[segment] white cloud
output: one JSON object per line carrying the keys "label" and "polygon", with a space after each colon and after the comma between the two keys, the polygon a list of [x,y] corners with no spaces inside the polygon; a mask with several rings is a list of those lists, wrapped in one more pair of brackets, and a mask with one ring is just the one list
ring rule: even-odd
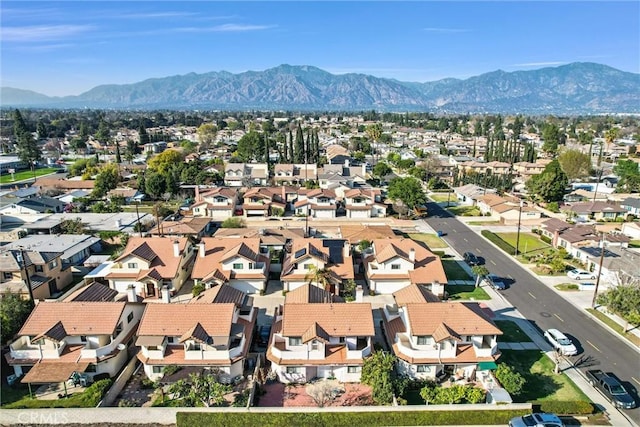
{"label": "white cloud", "polygon": [[165,18],[190,17],[199,15],[195,12],[193,12],[166,11],[168,12],[148,12],[124,14],[116,15],[115,17],[127,19],[137,19],[144,18],[142,19]]}
{"label": "white cloud", "polygon": [[195,33],[218,32],[243,32],[258,31],[270,29],[278,27],[274,25],[263,25],[241,24],[224,24],[211,27],[187,27],[175,28],[171,31],[182,32]]}
{"label": "white cloud", "polygon": [[95,27],[91,25],[39,25],[35,26],[9,27],[2,27],[0,31],[1,37],[3,41],[24,42],[45,42],[57,39],[62,39],[72,37],[93,30]]}

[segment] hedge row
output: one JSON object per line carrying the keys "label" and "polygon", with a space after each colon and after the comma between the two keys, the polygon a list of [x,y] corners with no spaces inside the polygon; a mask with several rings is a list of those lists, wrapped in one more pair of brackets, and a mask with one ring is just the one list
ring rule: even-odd
{"label": "hedge row", "polygon": [[254,427],[269,427],[298,426],[321,427],[328,426],[332,427],[362,425],[371,426],[417,426],[440,425],[492,425],[507,424],[511,418],[528,414],[531,410],[514,410],[460,411],[401,411],[379,412],[314,412],[280,413],[273,412],[263,413],[219,413],[181,412],[177,413],[177,427],[215,426],[220,427],[232,426]]}
{"label": "hedge row", "polygon": [[493,243],[508,254],[513,256],[515,253],[515,248],[503,240],[498,236],[494,233],[487,230],[482,230],[480,234]]}
{"label": "hedge row", "polygon": [[544,401],[542,402],[534,402],[533,407],[535,412],[538,408],[540,412],[554,413],[560,415],[589,415],[595,412],[594,406],[590,402],[582,401]]}

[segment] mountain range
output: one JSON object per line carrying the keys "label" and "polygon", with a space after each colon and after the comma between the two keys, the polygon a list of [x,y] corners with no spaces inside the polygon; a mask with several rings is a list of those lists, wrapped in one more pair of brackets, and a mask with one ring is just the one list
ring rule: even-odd
{"label": "mountain range", "polygon": [[571,64],[528,71],[507,72],[500,70],[464,79],[449,78],[425,83],[407,82],[355,73],[335,75],[313,66],[282,65],[262,71],[251,71],[235,74],[223,71],[148,79],[137,83],[117,85],[101,85],[77,96],[51,97],[36,92],[8,87],[0,87],[0,104],[4,107],[130,109],[191,109],[337,111],[371,110],[386,111],[429,111],[439,113],[607,114],[616,113],[640,113],[640,74],[621,71],[605,65],[593,63],[571,63]]}

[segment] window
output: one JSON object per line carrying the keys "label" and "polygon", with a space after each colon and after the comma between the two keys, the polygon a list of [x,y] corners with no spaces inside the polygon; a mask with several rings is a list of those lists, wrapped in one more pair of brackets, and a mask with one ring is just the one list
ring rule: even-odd
{"label": "window", "polygon": [[133,312],[131,312],[127,317],[127,323],[129,323],[133,320],[134,316]]}
{"label": "window", "polygon": [[188,346],[188,350],[196,351],[200,351],[202,348],[202,346],[200,342],[198,342],[194,341],[191,345]]}
{"label": "window", "polygon": [[159,347],[157,346],[147,346],[147,350],[150,351],[155,351],[159,350]]}
{"label": "window", "polygon": [[343,344],[344,342],[345,344],[345,337],[339,337],[339,343]]}
{"label": "window", "polygon": [[123,328],[123,327],[122,323],[118,323],[118,324],[112,336],[113,340],[114,339],[122,332]]}
{"label": "window", "polygon": [[359,366],[348,366],[347,371],[349,373],[357,373],[361,372],[361,367]]}
{"label": "window", "polygon": [[303,266],[305,270],[307,270],[311,269],[312,264],[304,264]]}
{"label": "window", "polygon": [[36,265],[34,266],[35,272],[43,272],[43,266],[41,265]]}
{"label": "window", "polygon": [[418,336],[417,339],[417,344],[420,345],[429,345],[431,340],[429,336]]}
{"label": "window", "polygon": [[232,268],[236,270],[239,269],[243,269],[243,263],[233,263]]}
{"label": "window", "polygon": [[48,266],[49,270],[51,270],[57,267],[58,266],[58,262],[55,260],[51,262],[50,262]]}
{"label": "window", "polygon": [[392,264],[391,267],[392,270],[399,270],[400,268],[400,264]]}
{"label": "window", "polygon": [[296,374],[300,373],[301,369],[300,367],[287,367],[286,369],[286,373],[289,374]]}
{"label": "window", "polygon": [[89,364],[85,370],[85,372],[88,372],[93,373],[97,372],[97,366],[94,364]]}
{"label": "window", "polygon": [[138,268],[138,264],[134,262],[132,262],[127,264],[127,268],[131,269],[135,269]]}
{"label": "window", "polygon": [[256,268],[254,263],[250,262],[249,264],[248,262],[248,269],[252,269]]}
{"label": "window", "polygon": [[317,341],[314,340],[311,345],[311,350],[317,350],[319,349],[319,345]]}
{"label": "window", "polygon": [[10,272],[3,272],[3,278],[6,280],[11,280],[13,276],[14,275]]}
{"label": "window", "polygon": [[289,337],[289,346],[297,346],[302,345],[302,338],[300,337]]}
{"label": "window", "polygon": [[163,367],[161,366],[153,366],[152,370],[154,374],[158,374],[162,373],[163,369]]}
{"label": "window", "polygon": [[174,337],[167,337],[167,342],[171,344],[175,343],[174,342]]}
{"label": "window", "polygon": [[80,336],[80,341],[83,342],[83,343],[87,341],[87,337],[85,336]]}
{"label": "window", "polygon": [[431,372],[431,367],[427,365],[417,365],[417,372],[420,373],[427,373]]}

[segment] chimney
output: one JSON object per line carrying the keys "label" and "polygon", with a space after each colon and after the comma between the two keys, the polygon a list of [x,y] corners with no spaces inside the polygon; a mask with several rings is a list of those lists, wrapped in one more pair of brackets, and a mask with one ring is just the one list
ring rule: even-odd
{"label": "chimney", "polygon": [[409,259],[411,262],[415,262],[415,249],[413,248],[411,248],[409,252]]}
{"label": "chimney", "polygon": [[355,302],[363,302],[363,297],[364,293],[363,288],[360,284],[356,288]]}
{"label": "chimney", "polygon": [[161,288],[161,298],[163,303],[170,303],[170,294],[168,286],[167,287],[166,285]]}
{"label": "chimney", "polygon": [[137,297],[135,285],[132,284],[128,286],[127,291],[127,298],[128,302],[137,302]]}
{"label": "chimney", "polygon": [[349,159],[345,159],[344,164],[344,166],[348,168],[350,165],[350,161]]}
{"label": "chimney", "polygon": [[345,258],[350,256],[351,254],[351,248],[348,240],[346,240],[344,241],[343,252],[343,257]]}
{"label": "chimney", "polygon": [[286,204],[287,203],[286,196],[286,189],[284,183],[281,188],[281,194],[282,202]]}
{"label": "chimney", "polygon": [[199,257],[204,258],[205,256],[205,245],[204,243],[200,243],[199,246]]}
{"label": "chimney", "polygon": [[362,170],[361,169],[362,177],[364,177],[366,176],[366,163],[363,162],[361,166]]}
{"label": "chimney", "polygon": [[194,201],[196,202],[196,203],[201,201],[200,198],[200,194],[199,185],[196,184],[195,189]]}
{"label": "chimney", "polygon": [[180,255],[179,240],[178,242],[177,240],[173,242],[173,253],[176,258],[180,257]]}

